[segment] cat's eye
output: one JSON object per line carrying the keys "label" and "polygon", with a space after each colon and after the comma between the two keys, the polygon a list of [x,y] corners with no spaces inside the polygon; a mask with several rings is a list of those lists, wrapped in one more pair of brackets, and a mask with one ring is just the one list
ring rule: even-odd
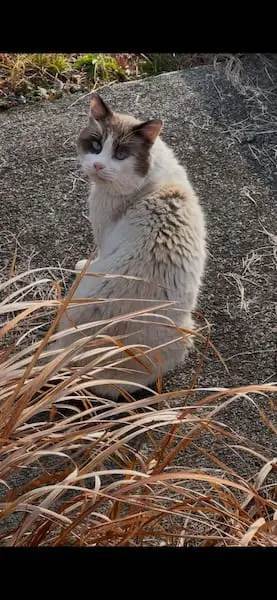
{"label": "cat's eye", "polygon": [[102,147],[101,143],[97,140],[92,140],[90,143],[90,152],[95,153],[97,154],[101,152],[102,148]]}
{"label": "cat's eye", "polygon": [[115,150],[114,157],[117,158],[115,159],[122,160],[126,159],[129,155],[130,154],[128,148],[126,147],[119,147]]}

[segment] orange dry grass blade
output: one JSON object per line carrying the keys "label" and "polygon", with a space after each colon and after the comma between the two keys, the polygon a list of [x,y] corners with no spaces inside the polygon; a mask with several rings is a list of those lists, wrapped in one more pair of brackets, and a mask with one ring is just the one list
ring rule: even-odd
{"label": "orange dry grass blade", "polygon": [[[196,373],[188,389],[165,393],[145,390],[146,397],[137,401],[124,388],[129,371],[124,364],[131,356],[141,370],[148,364],[149,348],[131,345],[108,334],[105,328],[110,326],[112,320],[87,324],[102,332],[82,338],[61,353],[53,353],[47,365],[39,362],[57,324],[55,319],[42,342],[33,342],[26,348],[20,343],[12,351],[3,351],[0,356],[0,428],[2,432],[0,456],[0,487],[0,504],[1,542],[10,545],[58,545],[70,543],[81,545],[133,545],[165,542],[180,545],[195,543],[199,545],[275,545],[277,507],[272,480],[276,472],[276,464],[270,448],[257,447],[216,420],[226,406],[239,398],[260,394],[265,398],[277,393],[276,384],[250,385],[237,388],[205,389],[197,386],[198,375],[203,368],[203,354],[200,359]],[[20,313],[10,321],[6,331],[28,322],[29,317],[42,307],[57,307],[60,317],[71,301],[69,297],[62,304],[59,300],[23,301],[19,290],[9,294],[1,305],[1,314]],[[204,434],[241,455],[245,453],[263,464],[260,470],[246,479],[234,465],[225,464],[213,448],[208,448],[200,441]],[[106,367],[114,370],[116,385],[123,390],[124,402],[118,403],[106,398],[97,398],[97,385],[109,382],[105,375]],[[145,314],[158,316],[158,327],[166,326],[162,315],[163,303],[155,307],[155,314],[149,301],[149,308],[124,315],[120,319],[141,321]],[[40,475],[21,486],[14,486],[14,479],[40,463]],[[201,457],[203,468],[186,469],[186,454],[190,447]],[[69,357],[83,355],[85,346],[90,361],[87,367],[68,368]],[[195,332],[176,330],[176,337],[193,334],[207,348],[212,346],[199,330]],[[6,516],[21,514],[21,523],[13,530],[5,530]],[[33,287],[29,284],[21,288],[22,294],[33,291]],[[266,427],[275,427],[268,417],[263,421]],[[23,276],[16,276],[11,279],[18,286]],[[171,401],[177,399],[181,405],[171,407]],[[184,452],[180,468],[176,459]],[[193,398],[193,405],[185,405],[188,397]],[[263,411],[255,404],[262,420]],[[11,287],[7,284],[2,284],[2,291]],[[155,439],[156,432],[162,435],[162,439]],[[44,465],[45,459],[56,462]],[[147,443],[141,443],[147,433]],[[93,299],[97,304],[104,299]]]}
{"label": "orange dry grass blade", "polygon": [[[85,273],[87,267],[88,261],[80,273],[76,278],[72,285],[67,297],[58,310],[58,312],[46,334],[39,345],[30,363],[27,367],[22,377],[19,381],[11,400],[11,402],[14,401],[20,389],[27,378],[30,374],[32,369],[44,348],[45,348],[51,336],[59,322],[76,290],[84,273]],[[22,409],[28,402],[31,396],[30,392],[18,402],[8,423],[5,427],[3,433],[3,437],[8,436],[10,433],[16,420]]]}

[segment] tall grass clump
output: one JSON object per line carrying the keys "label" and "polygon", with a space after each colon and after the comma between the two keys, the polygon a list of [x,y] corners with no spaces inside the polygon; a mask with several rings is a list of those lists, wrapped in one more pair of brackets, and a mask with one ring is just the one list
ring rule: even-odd
{"label": "tall grass clump", "polygon": [[99,81],[103,83],[113,81],[122,80],[126,79],[125,71],[115,56],[99,53],[97,54],[85,54],[76,59],[75,64],[75,68],[85,71],[94,84]]}
{"label": "tall grass clump", "polygon": [[68,56],[64,54],[52,54],[38,53],[36,54],[8,54],[0,56],[0,67],[4,70],[11,83],[15,88],[28,78],[32,79],[48,75],[55,75],[65,72],[69,69],[70,65]]}
{"label": "tall grass clump", "polygon": [[[46,279],[39,268],[13,277],[0,285],[1,300],[0,411],[0,544],[11,546],[138,546],[142,545],[205,546],[276,546],[277,508],[274,486],[276,479],[276,460],[270,450],[247,440],[224,422],[225,409],[243,400],[248,400],[250,410],[256,410],[271,432],[275,427],[259,406],[259,396],[272,403],[277,390],[276,384],[251,385],[235,388],[204,389],[197,385],[197,373],[202,367],[202,355],[208,347],[214,352],[215,361],[220,359],[203,325],[194,332],[183,332],[184,336],[194,335],[198,360],[195,376],[186,389],[165,393],[160,380],[153,390],[143,389],[139,397],[126,391],[124,382],[128,381],[128,369],[115,383],[122,391],[121,401],[117,402],[97,395],[97,387],[109,384],[105,375],[106,369],[124,368],[124,355],[136,357],[139,369],[141,365],[140,357],[149,350],[141,346],[129,348],[128,340],[119,340],[110,335],[109,328],[113,321],[88,324],[89,336],[83,328],[83,337],[58,354],[49,349],[49,342],[57,337],[56,325],[69,304],[82,273],[77,278],[66,297],[62,299],[57,281],[53,280],[54,292],[38,298],[34,292],[47,281],[51,288],[51,273]],[[139,309],[124,317],[130,320],[154,310],[149,301],[149,308]],[[85,351],[87,360],[78,367],[69,366],[71,356],[82,356]],[[250,461],[252,472],[245,474],[243,468],[246,459]],[[162,307],[156,306],[156,314],[162,315]],[[46,332],[41,323],[50,321]]]}

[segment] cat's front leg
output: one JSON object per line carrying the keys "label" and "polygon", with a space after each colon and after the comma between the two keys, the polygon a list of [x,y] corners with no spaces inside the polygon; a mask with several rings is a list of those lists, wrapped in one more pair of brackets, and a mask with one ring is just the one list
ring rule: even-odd
{"label": "cat's front leg", "polygon": [[82,259],[78,261],[75,265],[75,270],[77,271],[81,271],[84,267],[87,262],[87,259]]}
{"label": "cat's front leg", "polygon": [[[75,265],[75,270],[78,271],[82,271],[82,270],[87,262],[87,259],[80,259]],[[94,258],[90,260],[88,265],[86,266],[88,267],[97,260],[98,260],[99,256],[98,253]]]}

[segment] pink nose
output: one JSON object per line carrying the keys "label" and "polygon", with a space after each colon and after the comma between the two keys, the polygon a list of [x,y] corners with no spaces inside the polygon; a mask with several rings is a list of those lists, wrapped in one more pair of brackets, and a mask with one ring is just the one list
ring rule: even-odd
{"label": "pink nose", "polygon": [[95,162],[94,165],[95,170],[98,171],[99,171],[104,168],[104,165],[103,164],[99,162]]}

